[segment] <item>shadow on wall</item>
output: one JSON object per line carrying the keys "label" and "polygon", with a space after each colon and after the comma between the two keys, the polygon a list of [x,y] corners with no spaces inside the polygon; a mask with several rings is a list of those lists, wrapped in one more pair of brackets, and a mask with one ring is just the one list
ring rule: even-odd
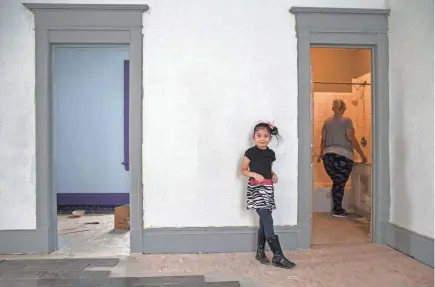
{"label": "shadow on wall", "polygon": [[241,175],[241,170],[240,168],[242,164],[244,157],[244,153],[249,147],[253,146],[252,139],[252,134],[250,131],[249,134],[247,138],[246,146],[241,153],[240,159],[239,159],[237,167],[237,173],[239,177],[239,179],[244,183],[241,185],[240,196],[241,209],[240,207],[241,215],[241,217],[247,217],[248,215],[251,220],[252,224],[251,222],[250,226],[258,226],[258,221],[256,215],[254,212],[255,211],[247,210],[247,194],[246,190],[247,186],[247,177],[245,177],[242,173]]}
{"label": "shadow on wall", "polygon": [[[400,204],[395,204],[396,208],[391,213],[391,206],[390,209],[390,221],[392,217],[397,218],[396,214],[401,213],[401,218],[406,218],[406,222],[400,222],[408,227],[412,222],[412,215],[410,211],[410,198],[407,192],[411,187],[405,180],[406,177],[405,164],[409,159],[407,152],[407,145],[405,139],[405,132],[403,127],[404,125],[400,122],[396,122],[395,125],[396,132],[394,133],[395,137],[389,140],[394,145],[395,154],[401,154],[400,161],[395,159],[392,162],[390,159],[390,174],[396,175],[390,179],[390,185],[392,181],[396,181],[396,186],[400,186],[403,188],[394,188],[390,190],[395,193],[393,198],[400,199]],[[389,243],[394,246],[399,246],[405,250],[409,250],[412,249],[411,242],[408,241],[409,237],[404,236],[400,238],[401,242],[398,242],[396,237],[391,238],[392,242]],[[395,99],[394,104],[391,108],[397,112],[397,118],[404,119],[405,117],[404,102],[396,100]],[[401,81],[396,81],[396,85],[401,85],[396,88],[396,92],[401,91],[403,94],[407,89],[402,85],[406,81],[400,73]],[[390,196],[390,205],[391,203],[391,194]]]}

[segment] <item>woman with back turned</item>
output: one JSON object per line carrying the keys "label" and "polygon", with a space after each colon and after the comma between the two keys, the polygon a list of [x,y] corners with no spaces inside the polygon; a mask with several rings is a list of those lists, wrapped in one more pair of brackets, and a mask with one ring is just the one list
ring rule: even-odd
{"label": "woman with back turned", "polygon": [[337,217],[345,217],[349,214],[343,209],[342,204],[344,193],[344,189],[352,170],[354,162],[354,155],[353,150],[355,149],[360,155],[364,164],[367,160],[355,136],[355,131],[351,119],[343,116],[346,110],[346,106],[343,100],[338,99],[333,101],[332,109],[334,114],[323,123],[321,138],[321,148],[320,155],[317,160],[319,162],[323,160],[324,167],[327,173],[333,182],[331,191],[333,200],[332,216]]}

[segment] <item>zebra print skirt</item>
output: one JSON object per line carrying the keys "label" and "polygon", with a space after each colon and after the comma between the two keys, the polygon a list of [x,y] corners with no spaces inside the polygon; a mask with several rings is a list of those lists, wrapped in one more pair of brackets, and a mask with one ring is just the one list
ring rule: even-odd
{"label": "zebra print skirt", "polygon": [[258,183],[254,178],[250,178],[248,183],[247,190],[247,210],[259,210],[257,209],[265,210],[272,210],[276,209],[274,198],[274,188],[272,179],[266,179],[263,183]]}

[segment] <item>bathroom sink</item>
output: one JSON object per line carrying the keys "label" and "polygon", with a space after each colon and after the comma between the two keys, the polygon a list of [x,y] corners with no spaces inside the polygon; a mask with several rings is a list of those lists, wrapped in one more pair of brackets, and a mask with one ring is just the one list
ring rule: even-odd
{"label": "bathroom sink", "polygon": [[371,166],[372,164],[373,163],[365,162],[367,163],[358,162],[354,162],[354,165],[366,165]]}
{"label": "bathroom sink", "polygon": [[369,220],[371,219],[372,196],[371,187],[371,179],[372,163],[366,163],[356,162],[353,168],[351,178],[352,189],[351,206],[355,213],[364,217]]}
{"label": "bathroom sink", "polygon": [[363,175],[370,175],[371,173],[372,163],[364,163],[364,164],[360,162],[355,162],[354,165],[352,172],[356,174]]}

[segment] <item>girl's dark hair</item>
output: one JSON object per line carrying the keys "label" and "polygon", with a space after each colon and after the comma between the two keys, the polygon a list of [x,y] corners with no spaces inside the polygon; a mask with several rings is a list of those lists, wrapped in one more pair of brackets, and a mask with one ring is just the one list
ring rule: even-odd
{"label": "girl's dark hair", "polygon": [[256,125],[254,128],[254,134],[261,128],[265,128],[268,132],[270,134],[273,136],[275,136],[279,145],[283,140],[283,139],[279,133],[278,128],[275,126],[268,123],[262,122],[257,124]]}

